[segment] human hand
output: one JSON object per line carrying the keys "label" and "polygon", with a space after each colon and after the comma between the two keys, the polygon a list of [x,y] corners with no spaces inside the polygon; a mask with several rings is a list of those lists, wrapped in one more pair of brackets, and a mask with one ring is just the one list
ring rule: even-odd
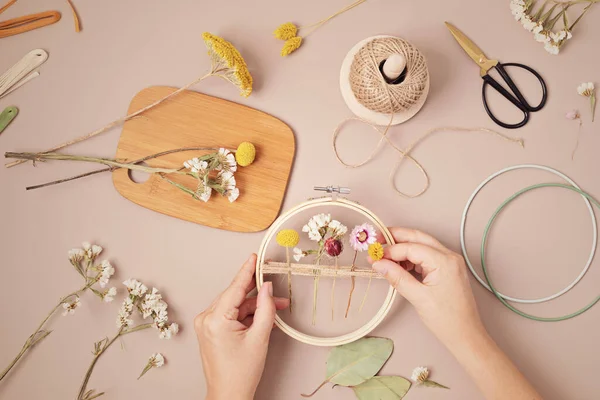
{"label": "human hand", "polygon": [[[463,257],[446,248],[437,240],[422,232],[404,228],[389,228],[397,244],[386,247],[383,260],[373,263],[373,269],[384,275],[391,285],[414,306],[425,324],[438,338],[444,344],[451,349],[456,345],[467,340],[473,335],[485,335],[486,331],[480,319],[469,281],[467,269]],[[408,271],[413,269],[424,278],[420,281]]]}
{"label": "human hand", "polygon": [[256,297],[246,297],[255,287],[254,275],[257,255],[252,254],[242,267],[229,287],[213,301],[210,307],[195,318],[194,324],[198,338],[204,372],[207,384],[207,400],[235,399],[248,400],[253,398],[264,369],[270,335],[272,331],[276,310],[286,309],[289,305],[289,299],[281,298],[273,298],[272,282],[265,282]]}

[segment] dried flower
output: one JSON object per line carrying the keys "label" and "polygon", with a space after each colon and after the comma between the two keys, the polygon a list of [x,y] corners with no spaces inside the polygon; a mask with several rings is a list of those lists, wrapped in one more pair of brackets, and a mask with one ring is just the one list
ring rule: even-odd
{"label": "dried flower", "polygon": [[234,188],[228,191],[228,199],[231,203],[232,202],[236,201],[239,196],[240,192],[238,188]]}
{"label": "dried flower", "polygon": [[351,247],[356,251],[364,251],[368,250],[369,245],[375,243],[377,239],[376,236],[376,231],[374,227],[368,223],[364,223],[364,224],[356,226],[352,231],[349,239]]}
{"label": "dried flower", "polygon": [[435,387],[440,388],[449,389],[449,388],[436,382],[432,381],[428,379],[429,375],[429,371],[427,367],[416,367],[412,373],[411,379],[416,383],[420,385],[431,387]]}
{"label": "dried flower", "polygon": [[222,171],[235,172],[237,169],[237,164],[234,156],[229,150],[224,148],[220,148],[215,158],[217,162],[215,169],[218,171],[224,170]]}
{"label": "dried flower", "polygon": [[69,250],[68,254],[69,260],[73,263],[78,263],[83,259],[85,255],[85,251],[81,249],[71,249],[73,250]]}
{"label": "dried flower", "polygon": [[62,315],[65,316],[70,314],[74,314],[76,308],[77,308],[81,305],[80,300],[78,296],[77,297],[76,295],[74,300],[70,302],[66,302],[62,304],[64,310]]}
{"label": "dried flower", "polygon": [[332,236],[337,238],[341,237],[346,234],[348,230],[347,227],[336,220],[332,220],[328,225],[328,227],[331,232]]}
{"label": "dried flower", "polygon": [[580,119],[580,115],[578,110],[571,110],[565,114],[565,118],[571,120],[575,120]]}
{"label": "dried flower", "polygon": [[276,238],[277,242],[280,246],[290,248],[294,247],[298,244],[300,239],[299,235],[297,231],[292,229],[285,229],[278,232]]}
{"label": "dried flower", "polygon": [[308,233],[310,239],[314,241],[321,241],[331,220],[331,215],[322,213],[314,216],[310,219],[307,225],[303,226],[302,231]]}
{"label": "dried flower", "polygon": [[101,296],[104,302],[112,302],[117,293],[117,289],[114,287],[110,287],[112,288],[105,290],[107,291],[102,292]]}
{"label": "dried flower", "polygon": [[253,79],[243,58],[237,49],[230,43],[221,37],[205,32],[202,36],[208,49],[213,65],[213,73],[225,69],[220,75],[231,82],[239,88],[243,97],[248,97],[252,92]]}
{"label": "dried flower", "polygon": [[94,260],[102,251],[103,250],[101,246],[96,245],[92,245],[88,242],[83,242],[82,245],[85,255],[86,258],[90,260]]}
{"label": "dried flower", "polygon": [[343,247],[342,242],[338,239],[331,237],[327,239],[326,238],[324,245],[325,250],[328,255],[332,257],[338,257],[342,252],[343,251]]}
{"label": "dried flower", "polygon": [[593,83],[591,82],[586,82],[588,83],[583,83],[578,86],[577,90],[580,95],[585,97],[589,97],[590,98],[590,102],[592,118],[592,122],[594,121],[595,107],[596,100],[595,93],[595,88]]}
{"label": "dried flower", "polygon": [[99,279],[99,284],[103,289],[109,281],[110,277],[114,274],[115,270],[110,263],[106,260],[104,260],[101,264],[101,271]]}
{"label": "dried flower", "polygon": [[275,39],[276,38],[282,40],[288,40],[296,36],[298,29],[296,25],[290,22],[280,25],[274,32]]}
{"label": "dried flower", "polygon": [[255,147],[252,143],[248,142],[242,142],[238,147],[235,156],[236,161],[240,166],[245,167],[250,165],[254,162],[256,155],[256,151]]}
{"label": "dried flower", "polygon": [[382,259],[384,254],[384,250],[382,245],[378,242],[376,242],[368,246],[368,253],[370,257],[373,261],[378,261]]}
{"label": "dried flower", "polygon": [[295,51],[301,46],[302,42],[302,38],[300,37],[293,37],[293,38],[286,40],[283,47],[281,51],[281,56],[284,57],[289,55]]}
{"label": "dried flower", "polygon": [[156,354],[152,354],[142,372],[138,378],[138,380],[147,372],[151,369],[154,368],[159,368],[163,366],[165,361],[164,356],[160,353],[154,353]]}
{"label": "dried flower", "polygon": [[303,258],[306,257],[307,254],[299,248],[294,248],[293,250],[294,254],[293,257],[297,263],[298,262]]}
{"label": "dried flower", "polygon": [[143,296],[147,291],[147,287],[145,285],[138,281],[134,279],[129,279],[125,281],[122,283],[126,286],[130,296],[139,297]]}
{"label": "dried flower", "polygon": [[200,186],[199,184],[196,194],[198,195],[199,199],[207,203],[210,198],[212,193],[212,189],[208,186],[201,184]]}

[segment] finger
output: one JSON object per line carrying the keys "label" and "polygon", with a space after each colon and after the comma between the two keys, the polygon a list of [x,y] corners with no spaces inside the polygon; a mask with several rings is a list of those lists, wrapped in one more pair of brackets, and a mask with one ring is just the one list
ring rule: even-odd
{"label": "finger", "polygon": [[384,250],[384,258],[398,262],[409,261],[414,264],[419,265],[423,268],[424,273],[426,274],[443,264],[447,256],[443,253],[436,249],[426,245],[415,243],[398,243],[398,244],[386,247]]}
{"label": "finger", "polygon": [[275,303],[273,299],[273,289],[272,282],[265,282],[260,289],[257,298],[257,308],[254,315],[254,322],[249,331],[249,335],[253,337],[262,344],[267,344],[273,325],[275,317],[276,309]]}
{"label": "finger", "polygon": [[374,263],[373,268],[375,271],[385,276],[388,282],[404,297],[413,304],[418,301],[424,287],[420,282],[407,271],[399,265],[389,260],[383,259],[382,260]]}
{"label": "finger", "polygon": [[438,240],[427,234],[418,230],[408,228],[396,227],[391,227],[387,229],[389,229],[392,235],[397,243],[416,243],[426,245],[437,249],[441,251],[447,251],[447,248],[441,244]]}
{"label": "finger", "polygon": [[256,263],[256,255],[252,254],[244,264],[228,288],[223,292],[214,309],[218,312],[225,312],[233,308],[238,308],[244,301],[248,293],[253,289],[255,284],[253,279]]}
{"label": "finger", "polygon": [[[254,314],[257,308],[257,297],[253,297],[249,298],[246,298],[244,302],[240,305],[239,309],[238,320],[241,321],[245,319],[250,315]],[[275,297],[274,299],[276,310],[283,310],[289,306],[289,299],[285,298]]]}

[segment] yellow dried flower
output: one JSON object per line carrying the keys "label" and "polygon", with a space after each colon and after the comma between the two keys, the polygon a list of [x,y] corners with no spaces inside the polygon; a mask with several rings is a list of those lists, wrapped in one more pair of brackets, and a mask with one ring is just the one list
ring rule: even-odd
{"label": "yellow dried flower", "polygon": [[292,229],[286,229],[279,232],[276,237],[276,241],[280,246],[290,248],[295,247],[299,242],[300,238],[298,232]]}
{"label": "yellow dried flower", "polygon": [[302,42],[302,38],[300,37],[293,37],[293,38],[286,40],[283,47],[281,51],[281,56],[283,57],[287,56],[295,51],[301,46]]}
{"label": "yellow dried flower", "polygon": [[212,72],[223,77],[231,82],[239,88],[242,96],[247,97],[251,94],[252,90],[253,79],[243,58],[237,49],[231,43],[220,37],[207,32],[201,34],[208,50],[212,63]]}
{"label": "yellow dried flower", "polygon": [[249,142],[244,142],[239,145],[235,154],[235,157],[238,165],[244,167],[248,166],[254,162],[256,154],[256,150],[254,145]]}
{"label": "yellow dried flower", "polygon": [[274,34],[275,38],[283,40],[288,40],[296,36],[298,30],[296,26],[293,23],[289,22],[281,25],[274,31]]}
{"label": "yellow dried flower", "polygon": [[384,250],[382,244],[378,242],[371,244],[368,249],[368,253],[370,257],[373,261],[378,261],[382,259],[384,254]]}

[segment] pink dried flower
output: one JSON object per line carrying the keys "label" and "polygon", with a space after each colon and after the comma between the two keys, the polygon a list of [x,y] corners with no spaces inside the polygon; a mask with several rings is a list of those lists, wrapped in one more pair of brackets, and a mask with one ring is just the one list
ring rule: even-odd
{"label": "pink dried flower", "polygon": [[325,250],[329,256],[333,257],[337,257],[341,254],[343,250],[343,246],[341,241],[338,239],[333,238],[329,238],[325,240],[324,246]]}
{"label": "pink dried flower", "polygon": [[580,115],[578,110],[571,110],[565,114],[565,118],[571,120],[575,120],[580,119]]}
{"label": "pink dried flower", "polygon": [[369,224],[365,223],[364,224],[356,226],[352,231],[349,239],[351,247],[356,251],[364,251],[368,250],[369,245],[375,243],[377,239],[376,236],[376,231],[374,227]]}

